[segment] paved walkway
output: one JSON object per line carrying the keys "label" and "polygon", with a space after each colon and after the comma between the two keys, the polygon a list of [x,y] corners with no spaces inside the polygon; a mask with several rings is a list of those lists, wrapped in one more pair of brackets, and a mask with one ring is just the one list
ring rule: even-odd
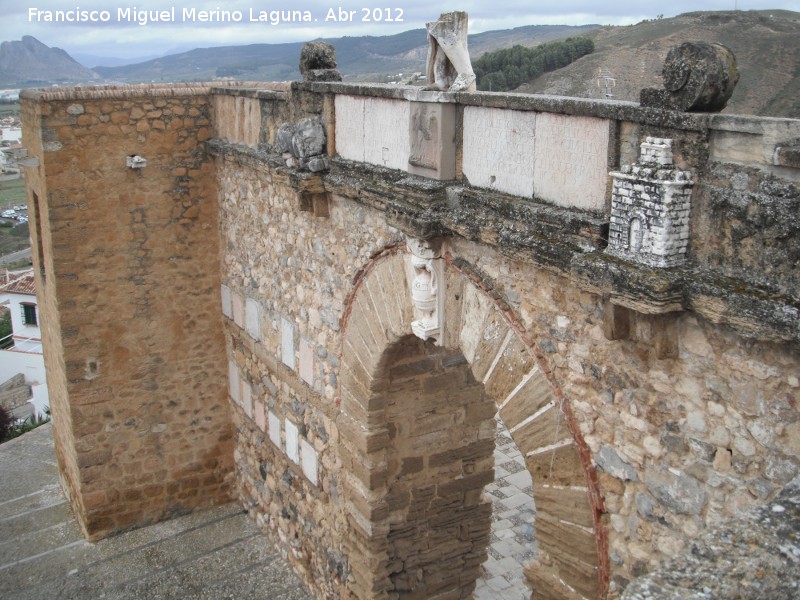
{"label": "paved walkway", "polygon": [[235,503],[196,513],[90,544],[83,539],[59,486],[50,424],[0,446],[0,598],[17,600],[118,599],[228,599],[311,600],[312,596],[308,593],[274,547]]}
{"label": "paved walkway", "polygon": [[[84,541],[59,485],[50,424],[44,426],[0,446],[0,597],[17,600],[154,599],[224,599],[309,600],[313,599],[279,554],[236,503],[196,513],[106,539],[94,545]],[[474,596],[475,600],[527,600],[531,594],[522,583],[522,565],[535,557],[533,501],[530,478],[521,455],[505,429],[499,422],[496,452],[496,481],[485,490],[494,501],[492,540],[488,558]]]}
{"label": "paved walkway", "polygon": [[534,525],[535,513],[531,476],[525,467],[524,459],[502,421],[498,417],[495,454],[495,481],[486,487],[485,492],[493,503],[493,513],[492,532],[488,559],[483,566],[483,576],[477,583],[474,600],[529,600],[532,592],[523,584],[523,567],[537,556]]}

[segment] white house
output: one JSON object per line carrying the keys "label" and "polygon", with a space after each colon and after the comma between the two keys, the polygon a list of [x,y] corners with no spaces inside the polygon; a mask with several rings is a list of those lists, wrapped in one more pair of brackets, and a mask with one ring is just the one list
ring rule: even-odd
{"label": "white house", "polygon": [[26,383],[31,386],[33,393],[33,409],[40,413],[48,403],[46,381],[41,339],[40,321],[35,290],[34,272],[31,270],[20,274],[8,276],[8,280],[0,289],[0,303],[8,306],[11,317],[12,333],[10,337],[13,345],[0,351],[0,384],[20,373],[24,374]]}

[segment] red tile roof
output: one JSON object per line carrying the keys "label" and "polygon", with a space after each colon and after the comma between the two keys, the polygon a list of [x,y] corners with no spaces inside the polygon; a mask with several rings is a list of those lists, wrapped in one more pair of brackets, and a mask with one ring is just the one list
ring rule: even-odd
{"label": "red tile roof", "polygon": [[0,288],[0,292],[36,295],[35,280],[33,271],[29,271],[14,278],[13,273],[9,278],[13,278],[10,282]]}

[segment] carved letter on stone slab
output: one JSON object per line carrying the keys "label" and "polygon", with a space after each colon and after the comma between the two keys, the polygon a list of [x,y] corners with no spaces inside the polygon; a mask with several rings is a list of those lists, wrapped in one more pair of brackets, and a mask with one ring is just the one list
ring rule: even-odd
{"label": "carved letter on stone slab", "polygon": [[467,46],[468,24],[468,15],[464,12],[441,13],[439,20],[425,24],[428,32],[429,49],[427,65],[428,89],[434,89],[453,92],[476,90],[476,77],[472,68]]}
{"label": "carved letter on stone slab", "polygon": [[407,244],[411,254],[411,265],[414,271],[414,278],[411,285],[412,300],[415,308],[415,315],[421,317],[412,322],[412,333],[423,340],[433,339],[437,345],[441,345],[443,341],[444,291],[444,261],[440,256],[439,250],[428,241],[413,238],[409,238]]}

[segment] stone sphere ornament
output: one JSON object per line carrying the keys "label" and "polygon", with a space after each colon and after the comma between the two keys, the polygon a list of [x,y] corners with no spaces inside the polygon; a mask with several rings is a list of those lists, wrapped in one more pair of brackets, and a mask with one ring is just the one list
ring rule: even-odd
{"label": "stone sphere ornament", "polygon": [[724,109],[734,90],[739,79],[739,75],[734,54],[725,46],[718,43],[696,42],[686,42],[671,49],[666,58],[662,71],[664,90],[647,89],[641,90],[640,101],[643,106],[693,112],[718,112]]}

